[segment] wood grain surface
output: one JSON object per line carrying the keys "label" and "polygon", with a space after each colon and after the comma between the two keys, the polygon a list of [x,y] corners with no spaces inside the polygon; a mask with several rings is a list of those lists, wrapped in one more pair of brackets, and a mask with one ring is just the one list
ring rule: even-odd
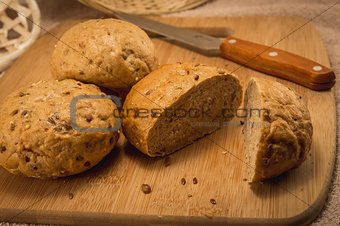
{"label": "wood grain surface", "polygon": [[[191,61],[223,67],[235,71],[244,87],[251,76],[265,77],[282,82],[295,90],[307,104],[311,114],[314,130],[311,155],[300,167],[270,181],[252,186],[245,181],[247,169],[245,162],[243,138],[241,130],[240,119],[235,119],[227,126],[166,158],[150,158],[134,149],[122,136],[110,155],[94,168],[82,174],[56,180],[40,180],[11,175],[0,168],[0,221],[77,224],[152,224],[199,224],[204,225],[217,223],[244,224],[305,224],[313,220],[321,209],[326,199],[334,164],[336,135],[334,90],[319,92],[245,68],[219,57],[207,57],[164,40],[156,36],[153,40],[161,64],[182,61]],[[225,31],[233,30],[233,36],[266,45],[271,45],[284,37],[293,30],[305,23],[304,19],[293,17],[244,17],[236,18],[155,18],[160,21],[225,37]],[[16,89],[40,80],[52,79],[49,69],[49,61],[54,45],[63,32],[78,21],[69,21],[61,24],[42,37],[20,58],[11,67],[0,80],[0,100]],[[279,42],[275,47],[300,55],[329,67],[329,62],[325,48],[317,32],[312,25],[308,24]],[[141,192],[141,184],[149,184],[153,191],[147,195]],[[185,186],[180,182],[183,177],[186,181]],[[216,199],[216,204],[211,204],[211,199]],[[192,183],[196,176],[197,184]]]}

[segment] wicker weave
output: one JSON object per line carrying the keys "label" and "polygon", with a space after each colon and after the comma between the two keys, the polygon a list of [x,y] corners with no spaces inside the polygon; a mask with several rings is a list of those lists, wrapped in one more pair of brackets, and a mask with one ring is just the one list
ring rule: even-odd
{"label": "wicker weave", "polygon": [[112,14],[116,11],[117,12],[121,12],[133,14],[150,15],[156,15],[181,11],[195,7],[210,0],[78,0],[86,5],[101,11],[108,14]]}
{"label": "wicker weave", "polygon": [[7,67],[31,45],[38,37],[40,33],[40,13],[39,9],[35,0],[1,0],[0,3],[0,71],[4,70]]}

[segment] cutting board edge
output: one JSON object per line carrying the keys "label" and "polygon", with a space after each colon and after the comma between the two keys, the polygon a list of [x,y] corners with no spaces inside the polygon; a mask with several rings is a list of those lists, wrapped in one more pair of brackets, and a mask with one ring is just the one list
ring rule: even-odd
{"label": "cutting board edge", "polygon": [[[312,205],[322,204],[315,207],[310,207],[303,212],[295,216],[287,218],[239,218],[200,216],[172,216],[146,215],[124,214],[84,212],[76,211],[50,211],[46,210],[42,211],[38,210],[26,210],[0,209],[0,222],[30,223],[35,224],[55,224],[78,225],[93,225],[94,223],[97,225],[109,225],[123,223],[127,225],[155,224],[178,225],[185,223],[185,224],[204,225],[217,225],[221,224],[240,225],[307,225],[313,221],[321,210],[324,202],[328,196],[320,195],[316,201]],[[10,216],[10,215],[14,216],[10,218],[4,216]]]}

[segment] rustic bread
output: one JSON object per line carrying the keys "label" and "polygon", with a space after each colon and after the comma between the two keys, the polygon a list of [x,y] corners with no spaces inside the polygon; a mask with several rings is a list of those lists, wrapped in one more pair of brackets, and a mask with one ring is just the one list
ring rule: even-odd
{"label": "rustic bread", "polygon": [[269,80],[256,78],[252,78],[249,83],[246,90],[244,100],[245,109],[248,111],[248,116],[245,124],[244,131],[245,151],[247,160],[249,178],[250,182],[255,182],[274,177],[290,169],[298,167],[306,158],[310,150],[311,146],[313,129],[309,112],[306,106],[299,95],[298,97],[293,90],[277,82]]}
{"label": "rustic bread", "polygon": [[57,80],[69,78],[98,85],[104,87],[119,91],[128,89],[139,80],[156,68],[158,64],[155,56],[154,45],[145,32],[133,24],[123,21],[115,19],[94,19],[76,25],[67,31],[61,38],[56,45],[51,60],[51,72]]}
{"label": "rustic bread", "polygon": [[[125,135],[131,143],[142,152],[150,156],[163,156],[171,153],[187,145],[192,143],[197,139],[216,130],[225,122],[231,120],[233,112],[239,107],[242,100],[242,88],[237,77],[230,74],[226,70],[194,63],[177,63],[164,65],[159,68],[148,75],[135,85],[128,94],[123,107],[123,130]],[[223,117],[223,109],[227,110]],[[210,109],[207,116],[206,109]]]}
{"label": "rustic bread", "polygon": [[[79,95],[100,95],[104,94],[95,85],[88,85],[69,79],[61,81],[44,81],[34,84],[27,88],[23,88],[16,91],[7,96],[0,105],[0,165],[13,174],[20,174],[26,176],[38,178],[53,178],[66,176],[79,173],[88,169],[95,165],[105,156],[109,153],[114,146],[118,138],[118,132],[82,132],[74,130],[71,126],[70,119],[70,104],[72,99]],[[77,102],[76,107],[76,121],[78,126],[82,128],[107,128],[115,125],[116,121],[112,113],[115,108],[115,104],[110,100],[106,99],[84,99]]]}

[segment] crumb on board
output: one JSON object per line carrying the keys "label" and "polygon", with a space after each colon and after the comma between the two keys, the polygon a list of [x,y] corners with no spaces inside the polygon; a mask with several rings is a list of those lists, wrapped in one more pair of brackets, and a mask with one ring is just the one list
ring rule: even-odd
{"label": "crumb on board", "polygon": [[74,194],[73,193],[69,193],[68,195],[69,199],[73,199],[74,198]]}
{"label": "crumb on board", "polygon": [[197,184],[198,182],[197,178],[195,176],[193,179],[193,184]]}
{"label": "crumb on board", "polygon": [[147,184],[142,184],[142,192],[145,194],[150,194],[151,192],[151,187]]}

